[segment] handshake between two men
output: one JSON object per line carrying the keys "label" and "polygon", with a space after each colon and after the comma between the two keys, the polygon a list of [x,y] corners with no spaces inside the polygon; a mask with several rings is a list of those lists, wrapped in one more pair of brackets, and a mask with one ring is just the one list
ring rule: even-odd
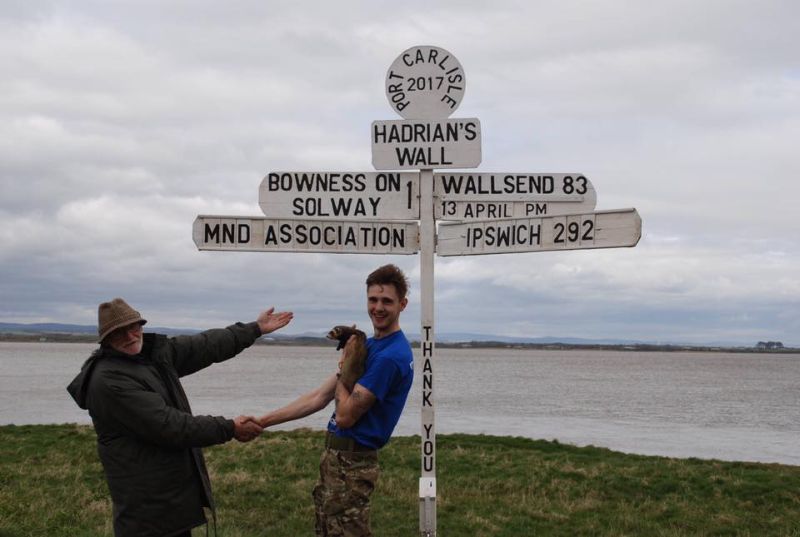
{"label": "handshake between two men", "polygon": [[329,404],[335,397],[338,383],[347,394],[353,391],[355,382],[364,371],[367,354],[366,335],[354,326],[336,326],[328,333],[327,338],[339,341],[337,349],[342,349],[337,372],[326,379],[321,386],[303,395],[288,405],[257,418],[243,415],[234,419],[234,438],[241,442],[248,442],[259,436],[265,428],[305,417],[320,410]]}

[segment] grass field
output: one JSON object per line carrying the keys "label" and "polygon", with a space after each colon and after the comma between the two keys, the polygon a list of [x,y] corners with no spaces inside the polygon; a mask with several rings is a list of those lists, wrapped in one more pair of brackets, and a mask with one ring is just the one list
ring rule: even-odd
{"label": "grass field", "polygon": [[[437,436],[438,536],[485,536],[800,536],[800,467],[780,465],[628,455],[592,447],[581,448],[557,443],[516,438],[466,435],[441,435]],[[111,535],[111,505],[95,449],[95,436],[91,427],[73,425],[0,427],[0,537],[89,537]],[[313,535],[313,511],[310,494],[315,481],[323,437],[321,432],[301,431],[267,433],[250,444],[230,443],[205,450],[218,506],[218,528],[220,537],[295,536]],[[419,438],[395,438],[380,454],[382,473],[373,501],[372,527],[376,537],[418,536]],[[203,527],[196,535],[206,535]]]}

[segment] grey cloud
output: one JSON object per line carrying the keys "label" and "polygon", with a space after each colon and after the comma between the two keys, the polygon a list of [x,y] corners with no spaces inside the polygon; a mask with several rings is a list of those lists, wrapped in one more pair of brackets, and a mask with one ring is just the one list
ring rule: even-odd
{"label": "grey cloud", "polygon": [[507,1],[386,4],[366,1],[314,6],[284,3],[152,2],[5,2],[0,12],[4,100],[0,104],[0,320],[94,323],[95,303],[123,294],[164,325],[203,327],[241,319],[272,303],[298,312],[292,331],[321,331],[334,322],[366,323],[362,280],[371,269],[387,260],[401,264],[412,276],[412,301],[404,316],[409,333],[419,321],[419,257],[396,256],[198,252],[191,238],[191,224],[197,214],[258,215],[258,184],[269,170],[371,170],[369,124],[376,119],[395,119],[383,96],[385,70],[402,50],[418,43],[443,46],[459,57],[467,76],[467,94],[456,115],[481,119],[483,162],[478,172],[585,172],[598,191],[598,210],[637,206],[644,222],[643,239],[635,249],[437,259],[436,269],[437,331],[695,341],[772,339],[797,344],[800,303],[796,226],[798,101],[800,80],[794,59],[800,18],[794,2],[673,2],[659,6],[623,1],[566,6]]}

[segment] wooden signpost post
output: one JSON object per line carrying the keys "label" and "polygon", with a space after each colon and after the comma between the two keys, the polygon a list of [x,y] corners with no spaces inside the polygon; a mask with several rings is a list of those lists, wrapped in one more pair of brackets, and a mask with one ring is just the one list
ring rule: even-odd
{"label": "wooden signpost post", "polygon": [[434,173],[434,169],[475,169],[481,162],[481,130],[478,118],[449,118],[463,99],[466,81],[460,62],[446,50],[431,46],[414,46],[405,51],[390,65],[385,82],[387,100],[403,120],[375,121],[371,125],[372,163],[377,172],[269,172],[259,187],[259,204],[266,218],[200,215],[193,224],[193,239],[199,250],[267,251],[393,254],[420,254],[421,337],[420,348],[422,363],[415,366],[422,383],[421,432],[421,473],[419,481],[419,529],[422,537],[436,536],[436,453],[434,391],[435,325],[434,320],[434,255],[454,256],[636,246],[641,234],[641,220],[635,209],[595,211],[596,191],[587,177],[579,173]]}

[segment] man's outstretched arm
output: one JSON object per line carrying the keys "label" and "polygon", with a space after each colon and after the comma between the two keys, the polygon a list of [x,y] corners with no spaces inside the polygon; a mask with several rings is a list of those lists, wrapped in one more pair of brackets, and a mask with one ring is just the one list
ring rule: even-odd
{"label": "man's outstretched arm", "polygon": [[265,428],[305,417],[318,411],[326,407],[334,397],[337,380],[336,374],[332,374],[317,388],[301,396],[294,401],[283,407],[266,414],[262,416],[257,420],[260,425]]}

